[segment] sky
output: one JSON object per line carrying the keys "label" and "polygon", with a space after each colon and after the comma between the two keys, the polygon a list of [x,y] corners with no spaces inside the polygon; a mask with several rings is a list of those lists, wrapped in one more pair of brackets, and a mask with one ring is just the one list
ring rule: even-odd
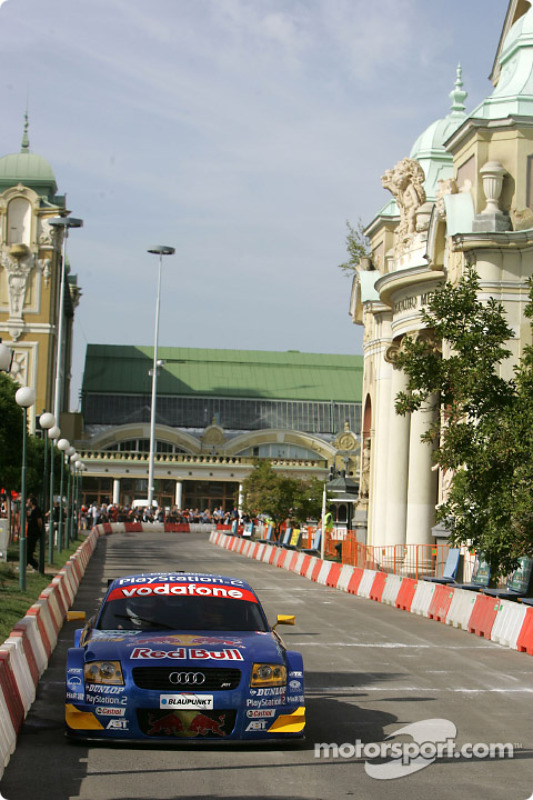
{"label": "sky", "polygon": [[87,343],[153,345],[159,257],[146,252],[154,245],[172,245],[176,254],[163,258],[159,337],[160,346],[362,354],[362,331],[349,317],[351,281],[337,266],[346,260],[347,222],[368,224],[391,196],[381,185],[381,175],[409,153],[420,132],[449,112],[457,65],[461,63],[468,112],[493,90],[489,79],[508,4],[507,0],[151,0],[0,0],[0,156],[20,151],[25,113],[28,109],[30,149],[49,161],[72,216],[84,219],[84,228],[70,231],[68,256],[83,293],[75,321],[71,408],[77,411]]}

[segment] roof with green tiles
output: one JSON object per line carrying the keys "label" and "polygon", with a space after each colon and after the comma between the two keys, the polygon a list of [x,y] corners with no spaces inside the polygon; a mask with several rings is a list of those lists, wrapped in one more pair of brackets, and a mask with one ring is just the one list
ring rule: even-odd
{"label": "roof with green tiles", "polygon": [[[164,362],[159,374],[157,388],[159,396],[192,396],[256,398],[309,401],[361,402],[362,392],[363,356],[302,353],[298,351],[276,352],[269,351],[180,348],[158,347],[158,359]],[[149,394],[151,390],[152,347],[89,344],[87,348],[82,390],[85,395],[90,394]]]}

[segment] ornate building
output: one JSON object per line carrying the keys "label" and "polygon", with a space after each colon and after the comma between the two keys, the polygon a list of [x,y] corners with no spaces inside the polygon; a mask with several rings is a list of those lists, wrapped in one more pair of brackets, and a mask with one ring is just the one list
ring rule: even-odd
{"label": "ornate building", "polygon": [[[31,386],[36,392],[36,404],[29,410],[30,428],[35,430],[35,421],[44,409],[53,410],[57,359],[62,261],[62,234],[49,224],[50,219],[67,216],[65,197],[57,194],[57,185],[52,169],[45,159],[29,150],[28,121],[26,117],[20,153],[0,157],[0,336],[5,344],[15,352],[11,375],[19,384]],[[60,413],[68,412],[69,382],[73,317],[80,293],[74,275],[65,282],[63,340],[63,364],[59,403]],[[67,424],[65,418],[57,422]]]}
{"label": "ornate building", "polygon": [[[364,326],[364,371],[362,404],[362,463],[360,512],[366,519],[368,544],[384,546],[434,542],[435,509],[446,493],[446,477],[434,469],[431,446],[419,441],[430,419],[428,408],[404,417],[395,414],[394,398],[405,386],[405,375],[395,367],[395,357],[406,335],[425,335],[421,314],[431,292],[445,280],[457,281],[467,265],[474,265],[479,275],[481,298],[494,297],[503,304],[516,336],[509,344],[515,363],[531,333],[523,314],[528,294],[527,281],[533,274],[533,10],[528,0],[510,0],[492,74],[493,92],[476,108],[467,115],[460,67],[451,94],[451,111],[423,132],[407,157],[385,173],[381,183],[393,196],[365,230],[371,246],[371,258],[361,260],[353,282],[350,310],[354,322]],[[512,375],[513,359],[501,366],[505,377]]]}
{"label": "ornate building", "polygon": [[[362,358],[357,356],[258,351],[179,348],[158,348],[161,359],[156,408],[155,499],[161,506],[230,510],[239,503],[240,485],[253,468],[256,459],[269,459],[275,468],[297,477],[327,479],[330,466],[357,477],[358,471],[360,412],[361,408]],[[153,352],[151,348],[90,344],[87,350],[82,390],[84,437],[74,443],[87,469],[82,486],[85,502],[113,502],[124,506],[147,496],[151,404],[150,389]]]}

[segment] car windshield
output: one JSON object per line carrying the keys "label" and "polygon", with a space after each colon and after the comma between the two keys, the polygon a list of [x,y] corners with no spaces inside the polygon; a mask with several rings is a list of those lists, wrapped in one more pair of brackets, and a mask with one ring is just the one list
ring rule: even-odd
{"label": "car windshield", "polygon": [[206,597],[152,597],[121,598],[107,601],[95,627],[100,630],[118,630],[141,631],[154,630],[221,631],[268,631],[268,626],[259,605],[247,600],[229,599]]}

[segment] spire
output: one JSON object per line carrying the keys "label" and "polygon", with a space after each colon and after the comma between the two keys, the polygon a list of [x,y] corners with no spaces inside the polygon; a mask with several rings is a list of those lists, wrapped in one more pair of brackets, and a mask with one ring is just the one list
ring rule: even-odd
{"label": "spire", "polygon": [[464,116],[466,108],[464,102],[467,96],[467,92],[463,90],[462,73],[462,69],[460,64],[457,65],[456,78],[454,89],[451,91],[449,96],[452,101],[451,111],[451,115],[456,116]]}
{"label": "spire", "polygon": [[29,125],[27,112],[26,111],[25,116],[24,131],[22,139],[21,149],[21,153],[29,153],[29,144],[28,129]]}

